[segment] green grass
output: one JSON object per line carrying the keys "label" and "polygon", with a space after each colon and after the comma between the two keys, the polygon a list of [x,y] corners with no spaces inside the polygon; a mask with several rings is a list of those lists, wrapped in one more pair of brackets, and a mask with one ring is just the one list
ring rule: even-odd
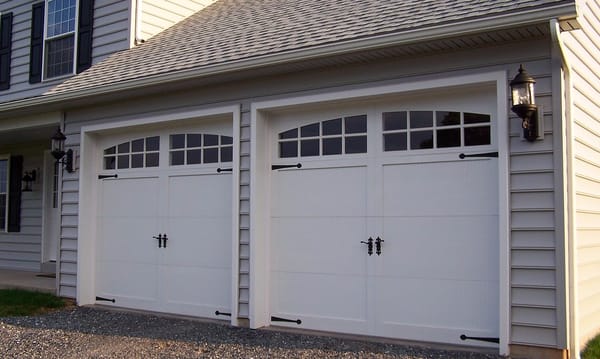
{"label": "green grass", "polygon": [[15,289],[4,289],[0,291],[0,317],[11,316],[27,316],[45,313],[49,311],[64,307],[66,304],[64,300],[51,294]]}
{"label": "green grass", "polygon": [[600,358],[600,335],[598,335],[587,344],[586,347],[581,354],[581,358],[584,359],[596,359]]}

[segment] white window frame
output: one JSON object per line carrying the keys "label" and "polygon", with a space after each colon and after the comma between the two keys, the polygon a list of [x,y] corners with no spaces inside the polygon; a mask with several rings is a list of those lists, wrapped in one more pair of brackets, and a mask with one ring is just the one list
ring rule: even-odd
{"label": "white window frame", "polygon": [[[76,73],[77,56],[78,30],[80,0],[75,0],[75,6],[74,29],[72,32],[64,33],[56,36],[48,37],[48,20],[49,0],[45,0],[44,13],[44,20],[43,43],[42,66],[42,77],[43,81],[48,81],[71,76]],[[67,37],[73,35],[73,52],[72,56],[73,60],[73,67],[71,72],[53,77],[47,77],[47,43],[51,40],[55,40]]]}
{"label": "white window frame", "polygon": [[0,195],[4,194],[6,196],[5,205],[5,214],[4,223],[0,223],[0,232],[7,232],[8,228],[8,215],[9,205],[10,183],[10,156],[5,154],[0,154],[0,161],[6,161],[6,187],[5,192],[1,192],[1,187],[0,190]]}

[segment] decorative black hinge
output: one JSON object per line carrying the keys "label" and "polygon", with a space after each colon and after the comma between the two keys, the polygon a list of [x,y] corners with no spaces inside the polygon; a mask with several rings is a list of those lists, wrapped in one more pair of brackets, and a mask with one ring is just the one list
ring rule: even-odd
{"label": "decorative black hinge", "polygon": [[469,157],[490,157],[497,158],[498,156],[498,152],[487,152],[489,153],[470,154],[465,154],[463,153],[459,154],[459,158],[462,159]]}
{"label": "decorative black hinge", "polygon": [[217,173],[226,172],[232,172],[233,169],[231,168],[217,168]]}
{"label": "decorative black hinge", "polygon": [[271,321],[276,322],[286,322],[295,323],[299,325],[303,322],[299,319],[295,320],[282,318],[273,316],[271,317]]}
{"label": "decorative black hinge", "polygon": [[221,312],[217,310],[216,312],[215,310],[215,315],[220,316],[220,315],[224,316],[228,316],[231,317],[231,313]]}
{"label": "decorative black hinge", "polygon": [[110,302],[115,303],[115,299],[110,299],[97,296],[95,297],[96,301],[106,301]]}
{"label": "decorative black hinge", "polygon": [[114,175],[98,175],[98,179],[114,178],[118,178],[118,175],[116,174],[112,174]]}
{"label": "decorative black hinge", "polygon": [[487,342],[494,343],[499,343],[499,338],[489,337],[470,337],[463,334],[460,337],[461,340],[471,340]]}
{"label": "decorative black hinge", "polygon": [[272,165],[272,170],[276,170],[288,168],[302,168],[301,162],[296,164],[290,165]]}

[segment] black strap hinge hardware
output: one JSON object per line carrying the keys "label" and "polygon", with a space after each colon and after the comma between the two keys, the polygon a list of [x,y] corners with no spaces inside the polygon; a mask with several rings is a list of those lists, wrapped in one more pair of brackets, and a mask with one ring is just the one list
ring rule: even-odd
{"label": "black strap hinge hardware", "polygon": [[117,178],[118,178],[118,175],[116,174],[112,174],[114,175],[98,175],[98,179]]}
{"label": "black strap hinge hardware", "polygon": [[459,158],[462,159],[469,157],[490,157],[497,158],[498,156],[498,152],[487,152],[489,153],[470,154],[465,154],[463,153],[459,154]]}
{"label": "black strap hinge hardware", "polygon": [[295,323],[299,325],[303,322],[299,319],[295,320],[282,318],[273,316],[271,317],[271,321],[276,322],[286,322]]}
{"label": "black strap hinge hardware", "polygon": [[272,165],[271,169],[274,170],[284,169],[287,168],[302,168],[302,164],[300,163],[296,163],[298,164],[288,165]]}
{"label": "black strap hinge hardware", "polygon": [[231,168],[217,168],[217,173],[226,172],[232,172],[233,169]]}
{"label": "black strap hinge hardware", "polygon": [[215,315],[220,316],[220,315],[224,316],[228,316],[231,317],[231,313],[221,312],[217,310],[216,312],[215,310]]}
{"label": "black strap hinge hardware", "polygon": [[115,299],[110,299],[97,296],[95,297],[96,301],[106,301],[110,302],[115,303]]}
{"label": "black strap hinge hardware", "polygon": [[461,340],[471,340],[487,342],[494,343],[499,343],[499,338],[487,337],[470,337],[463,334],[460,337]]}

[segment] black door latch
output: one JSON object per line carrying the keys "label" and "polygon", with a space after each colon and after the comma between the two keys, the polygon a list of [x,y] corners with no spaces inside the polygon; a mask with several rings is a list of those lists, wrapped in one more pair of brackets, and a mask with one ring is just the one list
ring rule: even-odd
{"label": "black door latch", "polygon": [[370,236],[369,239],[366,241],[362,241],[359,243],[367,244],[368,251],[368,255],[371,256],[373,253],[373,240]]}
{"label": "black door latch", "polygon": [[167,240],[168,240],[166,232],[164,235],[160,234],[160,232],[158,236],[153,236],[154,239],[158,239],[158,248],[166,248],[167,246]]}
{"label": "black door latch", "polygon": [[377,237],[375,241],[376,247],[376,253],[378,256],[381,255],[382,251],[382,242],[384,242],[385,241],[380,238],[381,237]]}

